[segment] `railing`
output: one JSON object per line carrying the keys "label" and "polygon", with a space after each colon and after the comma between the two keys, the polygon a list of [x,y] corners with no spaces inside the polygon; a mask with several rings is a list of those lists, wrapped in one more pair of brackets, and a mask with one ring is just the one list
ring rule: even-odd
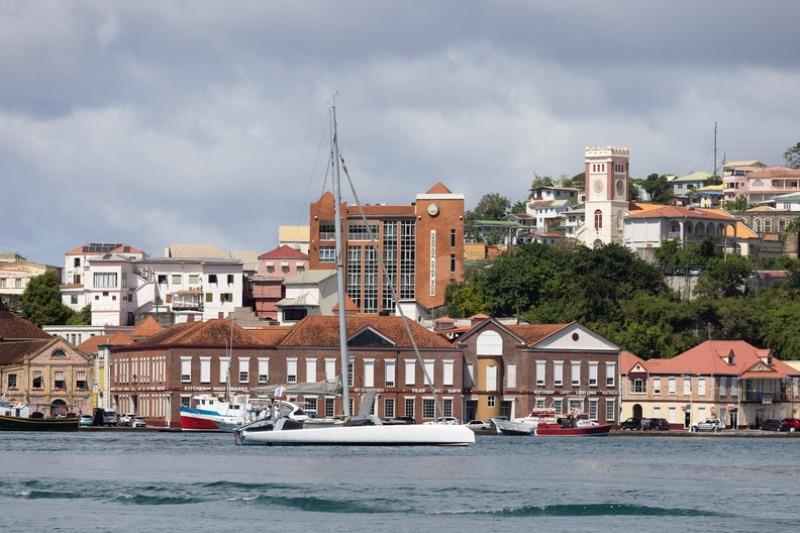
{"label": "railing", "polygon": [[788,401],[787,396],[784,392],[769,392],[745,391],[741,398],[741,401],[751,402],[766,403],[766,404],[784,402]]}

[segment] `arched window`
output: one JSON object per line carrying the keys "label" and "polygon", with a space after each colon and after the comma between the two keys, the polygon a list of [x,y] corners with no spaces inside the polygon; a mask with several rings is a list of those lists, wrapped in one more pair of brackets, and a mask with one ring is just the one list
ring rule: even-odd
{"label": "arched window", "polygon": [[779,230],[781,233],[785,231],[786,227],[786,220],[784,219],[780,219],[779,222]]}
{"label": "arched window", "polygon": [[594,215],[594,226],[596,230],[598,230],[602,228],[602,222],[603,224],[602,215],[602,211],[598,209],[599,210],[595,210]]}
{"label": "arched window", "polygon": [[697,222],[696,226],[695,227],[695,234],[698,235],[702,236],[704,233],[704,224],[701,222]]}
{"label": "arched window", "polygon": [[689,236],[693,233],[693,229],[694,227],[691,221],[686,221],[684,225],[684,229],[685,235]]}
{"label": "arched window", "polygon": [[759,219],[754,219],[754,230],[757,232],[761,232],[761,220]]}
{"label": "arched window", "polygon": [[477,355],[503,355],[502,344],[502,338],[498,332],[491,330],[483,331],[478,337],[477,342]]}
{"label": "arched window", "polygon": [[51,357],[56,358],[62,358],[66,357],[66,352],[62,349],[58,348],[60,349],[56,349],[51,353]]}
{"label": "arched window", "polygon": [[670,227],[670,232],[674,233],[678,233],[680,230],[680,226],[679,222],[675,221],[672,221]]}
{"label": "arched window", "polygon": [[771,233],[772,231],[772,220],[769,218],[765,218],[764,221],[764,229],[765,233]]}

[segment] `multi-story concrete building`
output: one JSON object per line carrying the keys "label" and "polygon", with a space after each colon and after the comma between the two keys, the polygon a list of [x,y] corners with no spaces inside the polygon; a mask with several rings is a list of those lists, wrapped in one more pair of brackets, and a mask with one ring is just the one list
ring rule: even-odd
{"label": "multi-story concrete building", "polygon": [[256,274],[249,279],[255,312],[259,318],[266,318],[278,321],[279,315],[278,304],[286,295],[283,283],[285,279],[306,273],[308,269],[308,256],[298,249],[286,245],[282,245],[258,256],[258,266]]}
{"label": "multi-story concrete building", "polygon": [[121,257],[133,260],[139,260],[148,256],[144,251],[125,243],[105,243],[98,242],[84,244],[66,252],[63,274],[63,283],[60,288],[63,303],[77,312],[91,302],[85,289],[88,285],[87,274],[89,270],[89,260],[99,258],[109,254],[116,254]]}
{"label": "multi-story concrete building", "polygon": [[646,361],[628,352],[623,352],[621,371],[622,420],[632,417],[665,418],[674,429],[687,428],[707,418],[718,418],[732,428],[757,427],[768,418],[800,417],[799,391],[800,372],[774,357],[770,349],[759,349],[742,340],[724,341],[711,339],[671,359],[651,359]]}
{"label": "multi-story concrete building", "polygon": [[[426,192],[416,196],[416,201],[409,205],[364,205],[365,223],[357,206],[343,205],[343,235],[345,251],[346,292],[363,313],[395,312],[397,301],[415,301],[424,312],[443,306],[447,284],[463,279],[464,235],[464,195],[453,193],[440,182]],[[310,240],[309,261],[311,269],[335,269],[334,218],[334,199],[332,194],[327,193],[310,206]],[[379,270],[378,253],[386,266],[389,283]]]}
{"label": "multi-story concrete building", "polygon": [[733,161],[726,163],[723,168],[724,201],[731,201],[744,194],[747,184],[747,175],[752,172],[764,169],[766,165],[760,161],[754,160],[748,160],[746,161]]}
{"label": "multi-story concrete building", "polygon": [[0,262],[0,302],[9,309],[18,311],[20,308],[20,299],[24,291],[31,279],[47,272],[53,272],[61,279],[61,268],[22,259],[14,261]]}
{"label": "multi-story concrete building", "polygon": [[585,151],[585,189],[586,193],[585,210],[585,224],[577,233],[577,237],[584,245],[592,248],[606,244],[623,242],[623,220],[628,207],[629,167],[629,152],[628,148],[610,147],[587,147]]}

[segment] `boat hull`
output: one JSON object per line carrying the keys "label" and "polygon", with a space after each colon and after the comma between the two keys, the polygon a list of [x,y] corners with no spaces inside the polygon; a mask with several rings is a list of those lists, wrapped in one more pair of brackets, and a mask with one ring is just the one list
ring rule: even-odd
{"label": "boat hull", "polygon": [[0,415],[0,430],[7,431],[77,431],[79,420],[77,417],[61,418],[36,418],[8,416]]}
{"label": "boat hull", "polygon": [[182,431],[206,431],[231,432],[236,428],[242,425],[243,420],[236,418],[223,416],[210,412],[205,412],[201,410],[181,407],[180,415],[181,427]]}
{"label": "boat hull", "polygon": [[506,435],[521,435],[525,436],[533,434],[535,429],[535,425],[531,423],[509,421],[495,418],[491,418],[494,424],[498,433]]}
{"label": "boat hull", "polygon": [[604,425],[580,427],[568,428],[564,428],[557,424],[540,424],[535,431],[536,436],[568,436],[572,437],[585,436],[604,436],[608,435],[611,428],[611,425]]}
{"label": "boat hull", "polygon": [[463,426],[447,425],[388,425],[384,426],[345,426],[293,429],[273,431],[244,431],[237,432],[238,443],[246,445],[335,445],[382,446],[423,446],[428,445],[465,446],[475,442],[475,436],[473,431]]}

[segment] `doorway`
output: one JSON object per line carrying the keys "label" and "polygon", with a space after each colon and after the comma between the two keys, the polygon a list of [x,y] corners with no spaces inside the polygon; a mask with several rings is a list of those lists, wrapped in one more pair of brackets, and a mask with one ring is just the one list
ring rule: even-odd
{"label": "doorway", "polygon": [[467,400],[465,408],[465,419],[467,422],[475,419],[477,411],[478,401],[476,400]]}
{"label": "doorway", "polygon": [[55,399],[57,400],[52,401],[50,408],[51,412],[51,417],[62,416],[67,415],[67,405],[65,401],[60,399]]}
{"label": "doorway", "polygon": [[643,409],[641,405],[636,403],[633,407],[633,418],[639,419],[643,418]]}
{"label": "doorway", "polygon": [[691,427],[691,412],[692,411],[689,410],[685,411],[685,415],[684,428],[686,429],[690,429]]}

